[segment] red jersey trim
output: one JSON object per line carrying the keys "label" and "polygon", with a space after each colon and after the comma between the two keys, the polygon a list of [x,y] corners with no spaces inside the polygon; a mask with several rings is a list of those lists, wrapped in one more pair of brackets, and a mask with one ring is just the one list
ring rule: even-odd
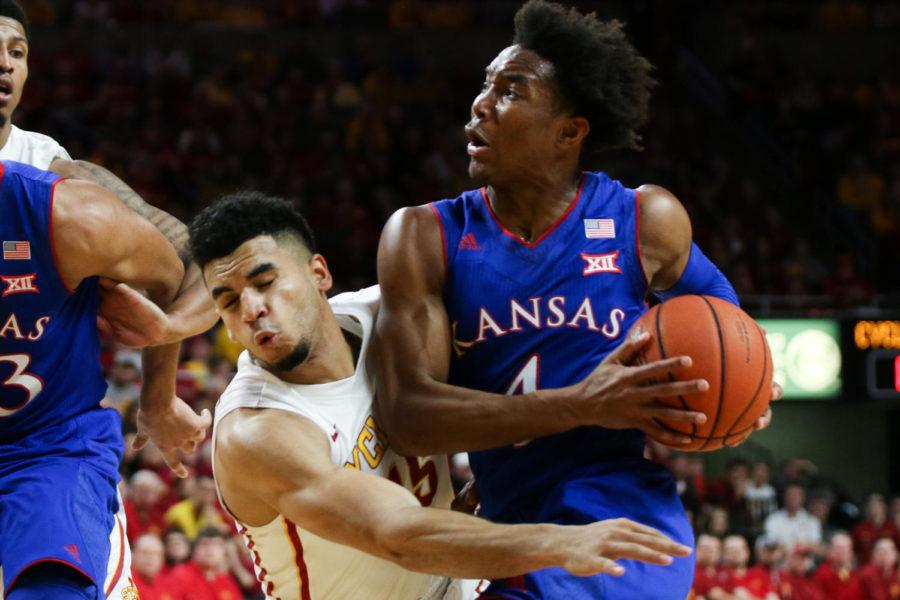
{"label": "red jersey trim", "polygon": [[119,554],[118,563],[114,574],[109,584],[103,594],[108,597],[120,580],[122,575],[125,559],[125,548],[124,543],[125,535],[121,521],[117,515],[115,518],[119,536]]}
{"label": "red jersey trim", "polygon": [[301,600],[311,600],[309,585],[309,579],[306,565],[303,556],[303,547],[295,524],[286,518],[285,519],[287,533],[295,552],[295,561],[298,571],[298,577],[300,581],[300,596]]}
{"label": "red jersey trim", "polygon": [[638,259],[638,265],[637,265],[644,283],[644,293],[645,297],[649,288],[649,282],[645,273],[643,263],[640,240],[640,216],[641,212],[640,207],[640,194],[638,189],[635,189],[635,237],[636,255]]}
{"label": "red jersey trim", "polygon": [[53,210],[55,198],[56,187],[60,182],[65,180],[65,178],[58,178],[52,185],[51,189],[49,213],[48,219],[49,223],[48,230],[48,234],[51,253],[57,273],[62,284],[69,293],[73,293],[76,291],[69,287],[63,278],[60,268],[60,264],[54,241],[53,234],[54,223],[53,216]]}
{"label": "red jersey trim", "polygon": [[508,236],[519,243],[530,249],[534,249],[561,225],[578,204],[582,191],[586,181],[586,178],[583,173],[575,196],[564,213],[542,234],[538,238],[532,242],[528,242],[524,240],[519,236],[507,229],[496,215],[486,194],[486,187],[482,187],[480,191],[484,202],[491,216],[500,229]]}
{"label": "red jersey trim", "polygon": [[441,238],[445,272],[448,270],[448,249],[444,225],[440,214],[433,201],[429,206],[437,219],[439,227]]}

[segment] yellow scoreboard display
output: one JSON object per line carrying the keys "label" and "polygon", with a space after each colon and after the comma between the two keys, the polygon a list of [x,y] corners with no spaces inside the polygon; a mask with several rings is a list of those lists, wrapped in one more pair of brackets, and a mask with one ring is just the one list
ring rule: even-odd
{"label": "yellow scoreboard display", "polygon": [[869,396],[876,399],[900,399],[900,320],[856,321],[853,330],[853,341],[856,351],[865,354],[865,380],[866,390]]}

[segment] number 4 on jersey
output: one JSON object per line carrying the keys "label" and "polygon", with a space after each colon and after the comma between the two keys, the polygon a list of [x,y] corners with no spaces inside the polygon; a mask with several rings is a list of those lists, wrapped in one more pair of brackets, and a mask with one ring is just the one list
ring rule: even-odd
{"label": "number 4 on jersey", "polygon": [[530,393],[538,390],[539,380],[540,358],[539,354],[533,354],[528,360],[515,377],[506,391],[505,395],[514,395]]}
{"label": "number 4 on jersey", "polygon": [[[513,379],[505,394],[510,395],[526,394],[536,391],[539,385],[540,358],[539,354],[533,354]],[[514,444],[514,447],[518,448],[527,444],[532,440],[527,440]]]}

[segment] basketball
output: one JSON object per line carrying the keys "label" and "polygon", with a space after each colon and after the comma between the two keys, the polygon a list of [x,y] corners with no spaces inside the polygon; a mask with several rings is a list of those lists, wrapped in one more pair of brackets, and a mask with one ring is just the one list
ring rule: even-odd
{"label": "basketball", "polygon": [[703,378],[709,382],[709,390],[700,393],[657,399],[666,405],[706,413],[707,421],[701,425],[670,421],[659,421],[664,428],[690,436],[693,441],[677,449],[691,451],[711,451],[742,438],[751,431],[755,421],[764,414],[769,405],[773,374],[772,357],[763,329],[739,307],[715,297],[690,295],[677,297],[653,307],[636,322],[632,330],[641,326],[651,336],[638,360],[640,364],[681,355],[692,357],[692,366],[667,374],[670,381]]}

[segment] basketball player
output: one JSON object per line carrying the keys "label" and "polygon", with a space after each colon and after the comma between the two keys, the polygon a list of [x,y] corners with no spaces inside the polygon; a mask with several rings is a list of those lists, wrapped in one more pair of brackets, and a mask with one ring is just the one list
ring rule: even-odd
{"label": "basketball player", "polygon": [[250,191],[228,196],[201,212],[190,225],[192,251],[230,336],[248,349],[239,358],[238,373],[217,404],[214,428],[213,469],[222,502],[235,518],[255,561],[257,575],[267,598],[333,600],[337,599],[406,600],[473,597],[474,581],[452,581],[424,573],[476,579],[511,576],[556,564],[572,575],[623,572],[612,559],[624,557],[665,565],[689,551],[652,529],[621,519],[574,527],[547,525],[497,525],[448,509],[452,495],[446,456],[401,456],[388,447],[371,412],[374,378],[370,343],[379,302],[377,287],[326,299],[333,281],[324,258],[315,252],[312,236],[303,218],[288,203]]}
{"label": "basketball player", "polygon": [[[0,264],[0,525],[0,556],[6,600],[124,598],[129,594],[129,552],[117,496],[118,468],[122,453],[121,423],[117,411],[100,407],[106,385],[99,364],[100,343],[96,326],[100,276],[146,290],[152,300],[165,307],[177,294],[184,270],[174,248],[149,222],[130,211],[111,192],[88,182],[65,179],[20,163],[5,161],[0,163],[0,237],[3,249]],[[178,345],[146,350],[140,410],[142,432],[167,450],[167,460],[177,468],[176,448],[188,449],[203,439],[207,422],[175,396],[174,375],[177,367]]]}
{"label": "basketball player", "polygon": [[[654,184],[631,190],[600,172],[585,171],[604,150],[639,147],[636,129],[646,121],[651,68],[625,38],[620,25],[540,0],[531,0],[516,14],[514,42],[491,62],[467,126],[470,176],[486,186],[455,198],[399,211],[385,225],[377,265],[384,298],[377,325],[381,366],[375,414],[394,448],[403,455],[470,451],[484,516],[494,521],[581,523],[622,516],[655,527],[687,546],[694,541],[672,479],[663,468],[642,460],[645,433],[674,446],[687,440],[660,427],[658,418],[704,423],[701,413],[658,408],[652,398],[702,392],[709,384],[703,380],[642,387],[653,378],[644,367],[627,366],[648,338],[645,332],[623,342],[631,325],[647,309],[643,298],[651,290],[663,299],[680,294],[708,294],[738,303],[733,287],[692,241],[688,213],[670,192]],[[692,558],[684,558],[667,567],[631,564],[624,578],[576,578],[557,568],[491,584],[491,598],[683,599],[688,595],[693,574]],[[690,359],[680,356],[668,364],[684,364]],[[768,424],[768,413],[756,426]]]}
{"label": "basketball player", "polygon": [[29,26],[26,13],[16,0],[0,0],[0,160],[12,160],[55,172],[61,176],[91,181],[114,192],[123,203],[156,226],[176,248],[187,270],[178,297],[169,308],[170,319],[153,319],[141,324],[134,321],[132,308],[141,301],[137,293],[126,286],[105,285],[101,324],[107,333],[122,343],[133,346],[158,345],[172,343],[207,330],[215,323],[215,314],[201,279],[199,269],[191,263],[187,246],[187,227],[167,213],[148,204],[126,184],[106,169],[86,161],[72,160],[67,151],[54,138],[35,132],[22,130],[12,123],[12,117],[21,99],[28,76]]}

